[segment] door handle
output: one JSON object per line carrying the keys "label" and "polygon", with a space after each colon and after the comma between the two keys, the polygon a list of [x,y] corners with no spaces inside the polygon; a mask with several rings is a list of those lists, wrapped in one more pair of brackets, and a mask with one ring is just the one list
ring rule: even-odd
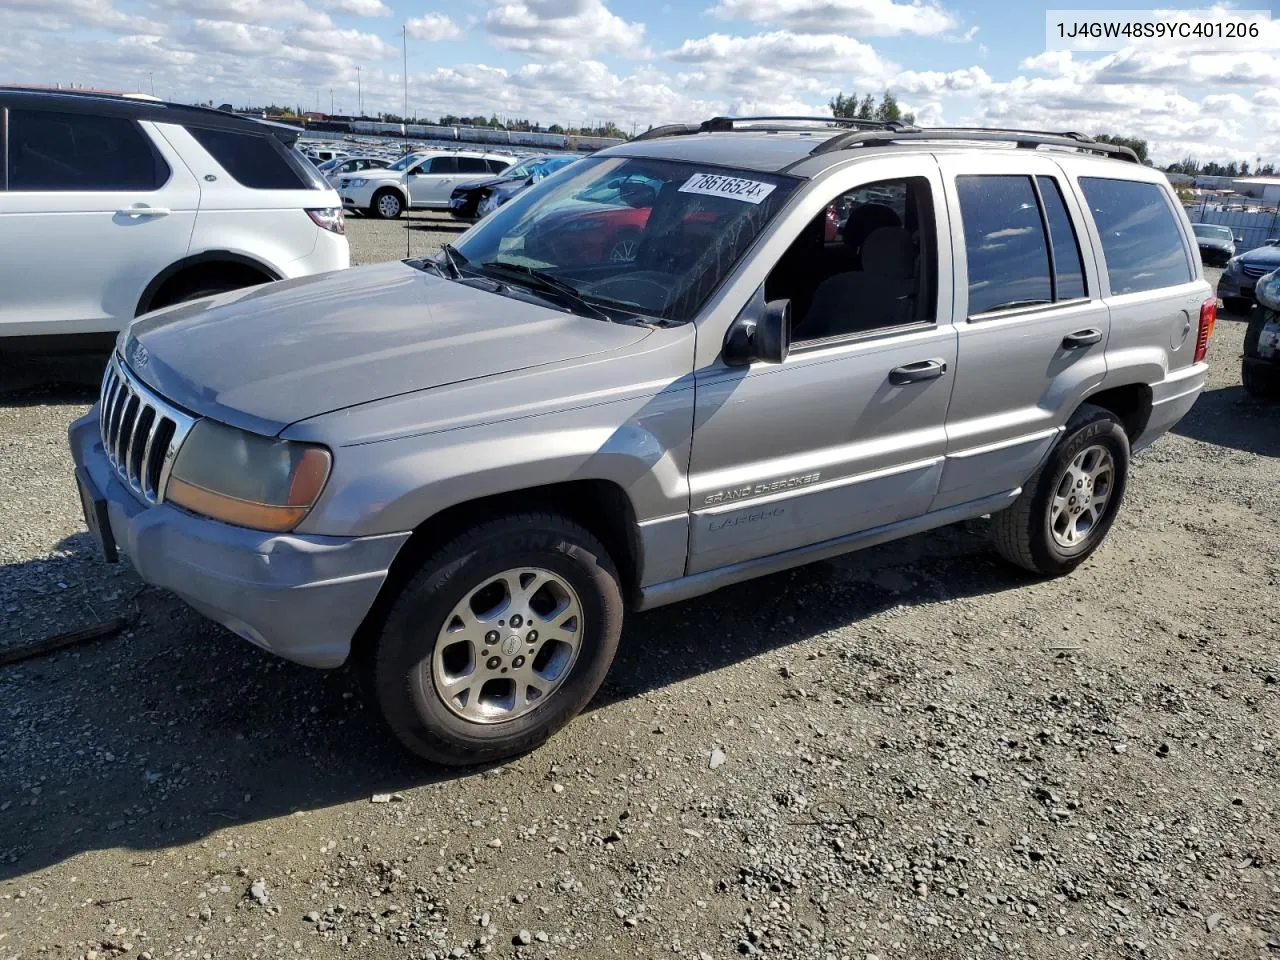
{"label": "door handle", "polygon": [[1062,347],[1067,350],[1080,349],[1098,343],[1102,340],[1102,331],[1095,329],[1087,329],[1070,333],[1062,339]]}
{"label": "door handle", "polygon": [[923,360],[897,367],[891,370],[889,374],[889,381],[895,385],[900,385],[936,379],[942,376],[946,371],[946,362],[939,360]]}
{"label": "door handle", "polygon": [[144,204],[140,204],[131,207],[120,209],[116,211],[117,215],[133,217],[160,217],[167,216],[172,212],[167,208],[152,207]]}

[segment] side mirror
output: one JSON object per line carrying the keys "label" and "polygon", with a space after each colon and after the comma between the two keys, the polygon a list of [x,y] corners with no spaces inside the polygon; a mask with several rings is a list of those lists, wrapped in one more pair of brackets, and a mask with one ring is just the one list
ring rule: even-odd
{"label": "side mirror", "polygon": [[745,310],[734,322],[727,333],[723,351],[724,362],[731,366],[745,366],[752,362],[781,363],[788,358],[791,340],[791,314],[790,301],[786,299],[764,302],[762,287]]}
{"label": "side mirror", "polygon": [[1243,243],[1244,241],[1243,237],[1239,236],[1235,236],[1232,240],[1236,243]]}

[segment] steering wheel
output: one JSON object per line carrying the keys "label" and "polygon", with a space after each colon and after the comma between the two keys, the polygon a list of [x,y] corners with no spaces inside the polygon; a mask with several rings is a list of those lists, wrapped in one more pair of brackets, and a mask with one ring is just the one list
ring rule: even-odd
{"label": "steering wheel", "polygon": [[593,296],[637,304],[648,309],[659,310],[665,307],[673,291],[672,286],[673,275],[661,271],[649,270],[640,270],[608,278],[593,284],[585,291]]}

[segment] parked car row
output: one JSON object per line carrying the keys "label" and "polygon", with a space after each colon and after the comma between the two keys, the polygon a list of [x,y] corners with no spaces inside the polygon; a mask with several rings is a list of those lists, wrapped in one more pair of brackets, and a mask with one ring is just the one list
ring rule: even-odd
{"label": "parked car row", "polygon": [[463,183],[455,187],[450,197],[450,212],[456,219],[471,222],[486,215],[516,196],[521,191],[575,161],[577,157],[567,154],[551,154],[524,158],[494,177]]}
{"label": "parked car row", "polygon": [[430,150],[408,154],[383,169],[368,169],[362,172],[337,178],[337,189],[344,209],[383,219],[396,219],[407,209],[449,209],[452,191],[457,185],[477,182],[501,173],[514,163],[515,157],[472,151]]}

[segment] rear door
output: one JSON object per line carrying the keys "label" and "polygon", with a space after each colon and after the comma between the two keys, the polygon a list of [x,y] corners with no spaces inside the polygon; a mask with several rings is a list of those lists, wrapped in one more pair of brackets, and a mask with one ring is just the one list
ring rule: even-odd
{"label": "rear door", "polygon": [[1076,195],[1060,166],[1050,158],[985,152],[940,157],[952,220],[956,268],[955,322],[959,337],[955,385],[947,417],[947,460],[933,509],[941,509],[1018,488],[1039,464],[1084,396],[1104,382],[1110,320]]}
{"label": "rear door", "polygon": [[145,287],[155,275],[187,253],[199,198],[198,182],[173,149],[154,135],[154,125],[124,117],[14,107],[8,111],[8,189],[0,193],[0,336],[111,332],[133,318]]}

